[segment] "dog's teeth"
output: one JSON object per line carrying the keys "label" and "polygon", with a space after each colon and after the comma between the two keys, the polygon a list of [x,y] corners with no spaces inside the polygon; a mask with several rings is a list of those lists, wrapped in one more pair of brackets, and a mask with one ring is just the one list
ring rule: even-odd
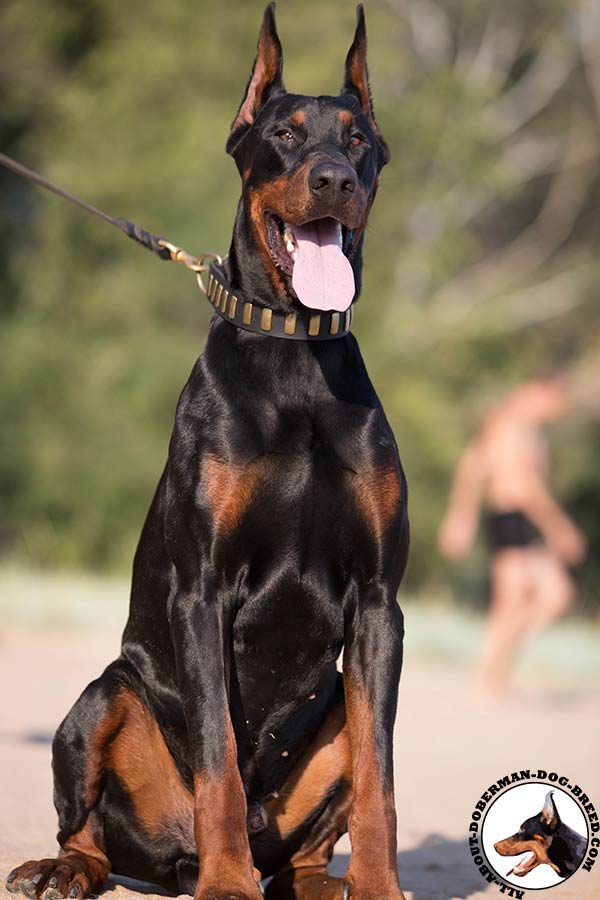
{"label": "dog's teeth", "polygon": [[298,251],[294,249],[291,253],[292,260],[295,262],[297,258],[298,254]]}
{"label": "dog's teeth", "polygon": [[283,232],[283,238],[285,247],[287,251],[294,260],[295,258],[294,254],[296,251],[296,245],[293,234],[292,226],[288,224],[285,224]]}
{"label": "dog's teeth", "polygon": [[343,245],[342,226],[340,222],[336,222],[336,234],[337,242],[339,247],[342,248]]}

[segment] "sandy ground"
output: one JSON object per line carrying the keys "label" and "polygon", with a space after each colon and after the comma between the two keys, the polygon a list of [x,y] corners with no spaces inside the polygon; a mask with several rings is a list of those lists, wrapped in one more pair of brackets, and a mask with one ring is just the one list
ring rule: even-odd
{"label": "sandy ground", "polygon": [[[508,703],[495,709],[479,710],[468,699],[468,679],[464,669],[411,662],[409,657],[403,677],[396,737],[397,802],[399,815],[399,867],[406,900],[477,900],[498,895],[498,887],[486,885],[472,862],[466,839],[472,806],[486,787],[507,773],[529,767],[563,772],[581,784],[600,808],[599,731],[600,685],[560,684],[550,688],[530,683]],[[0,871],[3,876],[20,861],[52,854],[56,825],[51,796],[50,742],[55,727],[83,687],[117,654],[119,632],[77,629],[28,629],[13,626],[0,631]],[[600,860],[590,874],[580,871],[572,879],[550,890],[527,892],[527,896],[589,900],[600,895]],[[131,900],[138,895],[155,896],[148,887],[110,883],[111,900]],[[348,845],[345,838],[339,845],[333,870],[340,873],[347,861]],[[0,887],[0,897],[12,896]]]}

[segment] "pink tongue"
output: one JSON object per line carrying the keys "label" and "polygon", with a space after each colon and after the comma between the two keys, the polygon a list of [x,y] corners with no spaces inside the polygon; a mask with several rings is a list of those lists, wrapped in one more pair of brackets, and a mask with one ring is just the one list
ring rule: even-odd
{"label": "pink tongue", "polygon": [[509,875],[511,874],[520,875],[524,874],[524,870],[528,863],[532,861],[534,855],[532,852],[528,852],[527,854],[518,861],[508,874]]}
{"label": "pink tongue", "polygon": [[354,300],[355,284],[352,268],[338,244],[338,224],[332,218],[325,218],[300,226],[291,226],[297,246],[297,257],[293,267],[292,284],[295,292],[303,305],[324,311],[329,310],[345,311]]}

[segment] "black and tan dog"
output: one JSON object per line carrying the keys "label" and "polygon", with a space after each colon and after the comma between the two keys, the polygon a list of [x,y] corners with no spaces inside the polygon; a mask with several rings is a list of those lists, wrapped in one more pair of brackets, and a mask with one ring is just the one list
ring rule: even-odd
{"label": "black and tan dog", "polygon": [[[397,876],[392,737],[402,656],[403,622],[396,598],[408,547],[405,483],[394,439],[343,312],[359,295],[363,235],[381,169],[390,156],[374,119],[367,74],[365,21],[361,7],[340,97],[308,97],[286,93],[282,79],[282,55],[271,5],[262,23],[254,69],[226,146],[242,174],[243,188],[221,290],[229,305],[213,318],[206,346],[180,398],[167,461],[135,555],[130,612],[119,657],[84,692],[58,730],[52,749],[61,852],[57,858],[27,862],[9,875],[8,888],[30,896],[82,898],[101,887],[110,871],[161,884],[169,890],[195,893],[197,900],[260,900],[259,877],[273,876],[267,895],[274,900],[352,897],[356,900],[403,900]],[[334,843],[349,828],[353,852],[345,880],[327,876]],[[344,648],[343,678],[335,669]]]}
{"label": "black and tan dog", "polygon": [[587,839],[564,823],[561,819],[554,800],[553,791],[549,791],[546,795],[544,805],[541,812],[526,820],[515,834],[494,844],[494,849],[502,856],[513,856],[526,854],[507,874],[521,877],[526,875],[539,865],[547,864],[562,878],[566,878],[576,870],[584,858],[587,846]]}

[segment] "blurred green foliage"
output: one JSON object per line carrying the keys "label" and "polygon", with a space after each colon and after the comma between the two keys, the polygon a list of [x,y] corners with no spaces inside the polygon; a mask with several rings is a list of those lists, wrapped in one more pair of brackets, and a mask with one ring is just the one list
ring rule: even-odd
{"label": "blurred green foliage", "polygon": [[[588,598],[598,580],[600,468],[598,464],[598,302],[600,51],[592,4],[555,0],[371,0],[367,4],[371,78],[379,123],[392,149],[392,164],[384,171],[366,242],[364,292],[355,320],[356,334],[397,436],[410,484],[413,546],[408,578],[411,586],[441,592],[451,579],[460,597],[472,597],[482,585],[481,555],[452,573],[439,557],[434,543],[453,463],[486,406],[516,381],[558,364],[569,369],[579,399],[573,416],[553,434],[555,488],[589,535],[592,551],[581,580]],[[166,454],[176,399],[204,342],[210,314],[189,272],[162,264],[103,224],[0,170],[0,330],[0,505],[0,552],[31,564],[116,569],[127,567]],[[126,4],[113,0],[6,0],[0,8],[0,140],[1,148],[76,194],[194,251],[227,249],[239,188],[234,163],[224,153],[225,139],[249,73],[264,3],[173,0]],[[278,11],[288,89],[304,93],[337,93],[354,25],[354,3],[281,0]]]}

